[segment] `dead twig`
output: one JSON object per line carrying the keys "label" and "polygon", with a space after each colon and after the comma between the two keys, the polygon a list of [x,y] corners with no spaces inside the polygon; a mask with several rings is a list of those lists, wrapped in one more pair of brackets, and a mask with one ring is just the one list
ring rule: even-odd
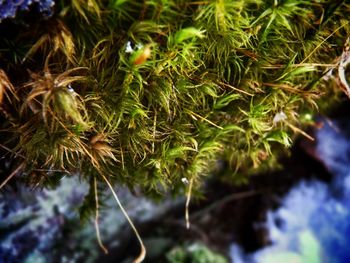
{"label": "dead twig", "polygon": [[0,186],[0,190],[6,185],[9,180],[13,177],[25,166],[25,162],[23,162],[19,165],[18,165],[16,169],[2,182]]}

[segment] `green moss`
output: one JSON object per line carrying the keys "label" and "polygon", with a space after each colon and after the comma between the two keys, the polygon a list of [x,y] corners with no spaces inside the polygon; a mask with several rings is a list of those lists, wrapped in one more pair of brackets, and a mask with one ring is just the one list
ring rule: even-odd
{"label": "green moss", "polygon": [[199,244],[193,244],[186,247],[176,247],[174,248],[166,254],[167,262],[170,263],[182,263],[186,262],[191,263],[228,263],[228,260],[221,255],[212,251],[207,247],[203,245]]}
{"label": "green moss", "polygon": [[[24,170],[28,178],[40,178],[31,183],[45,184],[52,170],[62,174],[79,172],[86,181],[105,173],[112,182],[140,188],[148,195],[182,191],[187,188],[182,179],[193,180],[198,187],[204,176],[214,170],[217,160],[226,160],[232,181],[242,182],[248,174],[276,166],[278,155],[290,146],[296,135],[309,136],[300,129],[313,122],[303,119],[304,115],[312,116],[339,97],[336,73],[327,80],[323,77],[329,70],[337,67],[336,60],[341,54],[350,29],[348,21],[350,6],[344,1],[305,1],[301,0],[271,1],[220,0],[214,1],[182,1],[148,0],[144,1],[96,0],[91,1],[74,0],[58,2],[55,16],[44,25],[40,22],[33,22],[29,29],[17,23],[3,25],[0,61],[4,73],[0,80],[1,126],[1,144],[3,152],[15,163],[25,163]],[[21,45],[21,51],[11,48]],[[15,28],[17,33],[8,33]]]}

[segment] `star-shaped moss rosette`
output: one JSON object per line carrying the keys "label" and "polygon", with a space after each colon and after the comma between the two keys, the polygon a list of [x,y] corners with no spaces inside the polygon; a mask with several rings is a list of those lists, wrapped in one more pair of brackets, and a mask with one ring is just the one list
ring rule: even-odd
{"label": "star-shaped moss rosette", "polygon": [[213,171],[218,160],[227,162],[227,176],[222,179],[238,183],[245,181],[250,173],[277,166],[277,155],[290,146],[295,136],[301,135],[313,140],[302,128],[312,123],[312,116],[341,98],[338,72],[344,72],[339,64],[350,28],[349,24],[350,6],[346,1],[305,0],[241,0],[233,1],[225,0],[209,1],[161,0],[133,1],[122,0],[56,1],[56,14],[45,23],[2,25],[0,51],[1,152],[11,163],[10,174],[2,177],[3,185],[18,173],[23,174],[17,178],[35,186],[53,183],[62,176],[79,174],[82,178],[91,182],[91,196],[84,207],[93,210],[99,206],[96,183],[125,184],[132,189],[140,189],[145,195],[160,196],[166,192],[185,193],[188,197],[187,208],[191,192],[197,189],[204,177]]}

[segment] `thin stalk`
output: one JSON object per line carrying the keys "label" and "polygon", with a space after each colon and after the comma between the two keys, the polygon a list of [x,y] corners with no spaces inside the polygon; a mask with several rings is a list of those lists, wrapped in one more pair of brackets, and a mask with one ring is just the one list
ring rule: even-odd
{"label": "thin stalk", "polygon": [[108,254],[108,249],[103,245],[100,234],[99,227],[99,202],[97,190],[97,181],[95,176],[94,178],[94,189],[95,195],[96,209],[95,224],[96,234],[98,242],[99,245],[105,254]]}
{"label": "thin stalk", "polygon": [[0,147],[13,154],[17,157],[18,156],[24,159],[26,159],[26,158],[25,156],[21,154],[16,152],[2,144],[0,144]]}
{"label": "thin stalk", "polygon": [[254,96],[254,95],[250,93],[243,90],[239,89],[235,87],[233,87],[233,86],[223,82],[220,82],[218,83],[224,86],[229,87],[231,89],[239,92],[249,96]]}
{"label": "thin stalk", "polygon": [[308,139],[312,141],[316,140],[311,136],[302,130],[288,122],[285,121],[285,122],[293,131],[301,134]]}
{"label": "thin stalk", "polygon": [[155,145],[156,129],[157,115],[157,111],[155,111],[153,126],[153,134],[152,149],[152,153],[154,153],[155,149]]}
{"label": "thin stalk", "polygon": [[18,166],[17,167],[4,181],[3,181],[0,186],[0,190],[6,185],[9,180],[13,177],[25,166],[25,162],[24,161]]}
{"label": "thin stalk", "polygon": [[302,62],[299,63],[302,64],[316,52],[327,40],[341,29],[346,26],[346,25],[350,23],[350,21],[349,21],[345,23],[339,27],[335,30],[328,36],[318,45],[315,48],[315,49],[310,52],[307,57],[304,58]]}
{"label": "thin stalk", "polygon": [[193,183],[193,178],[191,178],[189,182],[189,185],[187,194],[187,198],[185,208],[185,212],[186,228],[188,229],[190,228],[189,213],[189,207],[191,196],[192,189]]}
{"label": "thin stalk", "polygon": [[122,169],[124,171],[125,170],[124,161],[124,156],[122,146],[120,142],[119,143],[121,154]]}
{"label": "thin stalk", "polygon": [[220,126],[207,119],[203,117],[198,114],[197,114],[192,111],[188,110],[188,112],[195,120],[196,118],[196,117],[204,121],[205,121],[215,127],[221,129],[222,129],[224,128]]}
{"label": "thin stalk", "polygon": [[115,199],[123,214],[127,220],[129,224],[134,232],[139,242],[141,249],[141,251],[139,255],[133,262],[134,263],[141,263],[144,259],[146,255],[146,249],[140,236],[137,230],[132,221],[125,210],[120,201],[117,195],[112,186],[106,177],[100,172],[100,174],[109,187]]}

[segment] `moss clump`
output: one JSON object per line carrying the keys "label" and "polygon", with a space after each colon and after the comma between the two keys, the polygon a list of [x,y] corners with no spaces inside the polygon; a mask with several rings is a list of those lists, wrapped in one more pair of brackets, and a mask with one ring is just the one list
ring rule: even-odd
{"label": "moss clump", "polygon": [[166,254],[167,262],[170,263],[181,263],[185,262],[196,263],[228,263],[228,261],[225,257],[210,250],[209,248],[204,245],[195,243],[195,244],[188,245],[187,247],[176,247],[171,250]]}
{"label": "moss clump", "polygon": [[213,170],[217,160],[227,161],[234,182],[236,172],[247,173],[275,165],[276,153],[289,146],[297,133],[307,136],[299,127],[323,105],[338,97],[336,76],[324,77],[329,70],[337,67],[337,59],[341,56],[349,28],[350,5],[346,1],[262,0],[212,1],[156,0],[134,1],[116,0],[56,1],[54,16],[44,21],[35,21],[31,16],[1,23],[0,71],[1,139],[0,144],[2,154],[12,160],[13,168],[20,167],[26,180],[32,185],[45,184],[63,175],[79,173],[86,181],[96,177],[99,183],[102,173],[112,182],[125,184],[131,188],[138,187],[146,194],[159,194],[169,190],[176,192],[187,187],[183,182],[189,181],[197,186],[203,176]]}

